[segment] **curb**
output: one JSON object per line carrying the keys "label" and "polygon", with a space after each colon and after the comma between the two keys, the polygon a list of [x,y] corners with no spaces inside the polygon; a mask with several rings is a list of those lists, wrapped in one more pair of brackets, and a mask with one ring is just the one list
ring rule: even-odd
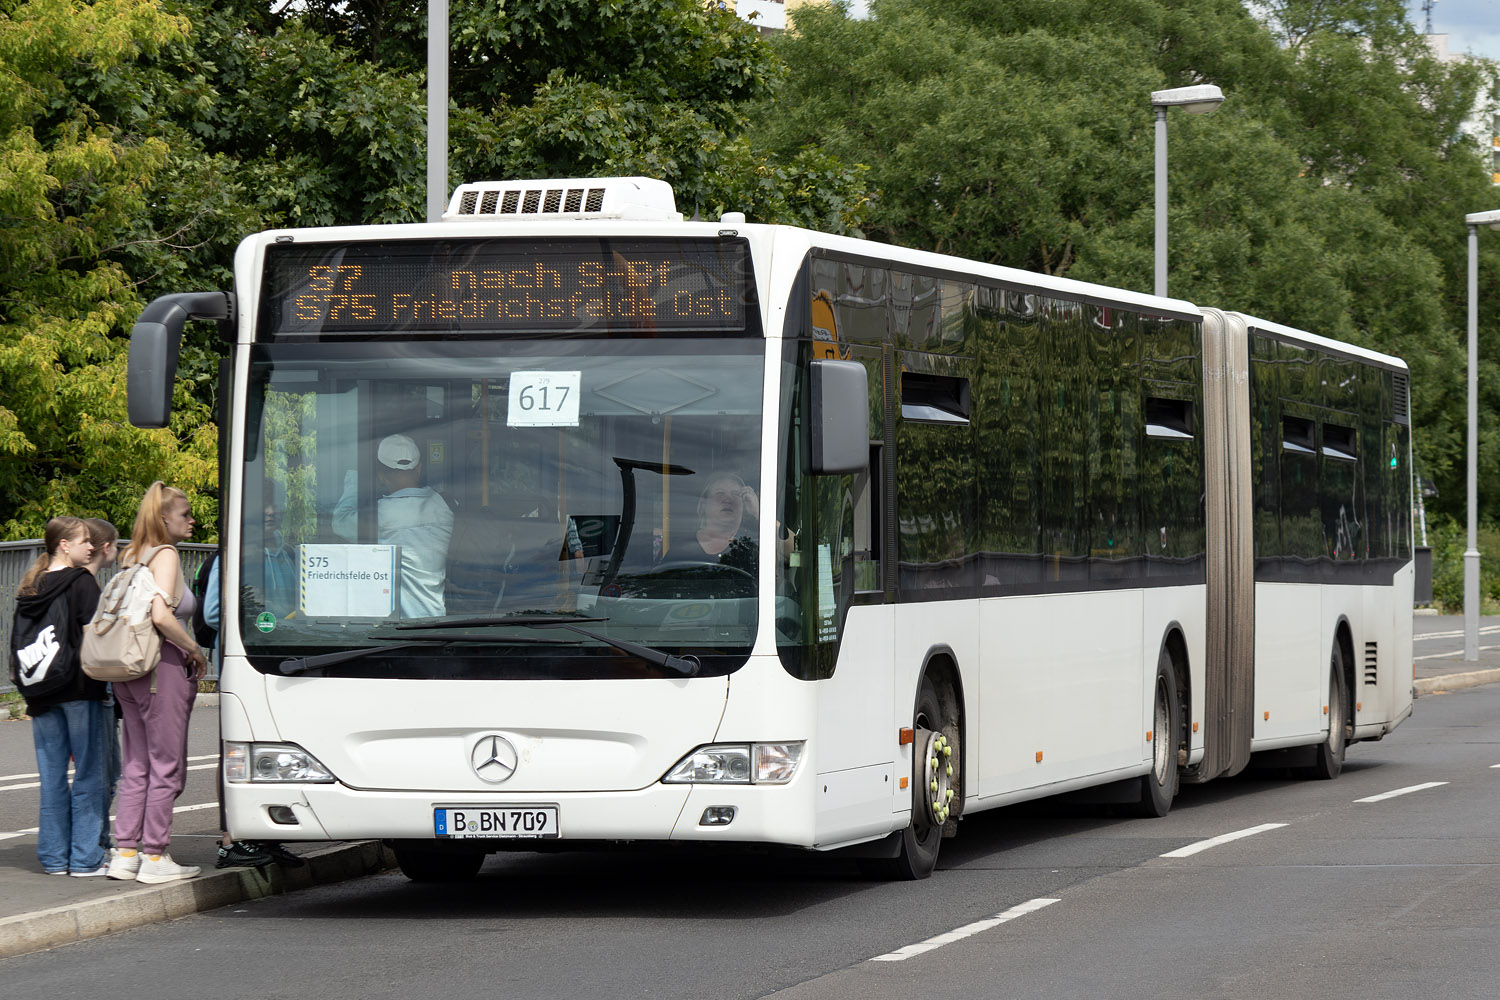
{"label": "curb", "polygon": [[363,841],[327,848],[304,855],[306,867],[288,870],[272,864],[265,869],[243,868],[212,870],[198,878],[148,887],[113,896],[57,908],[0,918],[0,958],[11,958],[244,901],[264,898],[318,885],[331,884],[383,871],[394,866],[394,855],[378,841]]}
{"label": "curb", "polygon": [[1489,669],[1417,679],[1415,683],[1415,691],[1419,696],[1469,688],[1492,683],[1500,682],[1500,668]]}

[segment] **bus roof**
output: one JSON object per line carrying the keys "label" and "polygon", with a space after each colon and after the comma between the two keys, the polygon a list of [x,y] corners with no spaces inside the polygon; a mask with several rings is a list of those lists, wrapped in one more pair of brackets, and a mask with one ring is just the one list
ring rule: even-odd
{"label": "bus roof", "polygon": [[1250,330],[1271,334],[1285,341],[1299,342],[1326,352],[1341,354],[1407,372],[1408,366],[1402,359],[1344,342],[1330,339],[1302,330],[1240,313]]}

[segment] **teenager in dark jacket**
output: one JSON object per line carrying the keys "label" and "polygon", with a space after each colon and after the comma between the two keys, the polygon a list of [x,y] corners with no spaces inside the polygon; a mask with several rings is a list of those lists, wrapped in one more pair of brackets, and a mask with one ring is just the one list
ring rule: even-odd
{"label": "teenager in dark jacket", "polygon": [[[105,821],[101,833],[101,844],[107,855],[112,846],[111,825],[107,819],[121,771],[121,754],[119,728],[121,715],[118,703],[111,692],[105,700],[105,733],[104,737],[105,757],[104,771],[105,779],[102,789]],[[112,523],[101,518],[83,518],[95,551],[86,567],[98,583],[101,572],[107,567],[113,568],[117,560],[118,550],[118,531]]]}
{"label": "teenager in dark jacket", "polygon": [[[101,837],[107,817],[103,793],[105,779],[106,685],[84,675],[77,661],[82,632],[97,607],[100,590],[87,565],[94,551],[86,525],[76,517],[56,517],[47,523],[44,539],[46,551],[25,574],[17,593],[17,623],[23,615],[34,621],[55,601],[65,601],[74,632],[60,646],[72,662],[50,666],[72,672],[71,680],[62,688],[41,696],[26,694],[40,778],[39,860],[48,874],[88,877],[106,874]],[[57,640],[49,635],[32,641],[44,645]],[[70,784],[68,774],[70,757],[76,771]]]}

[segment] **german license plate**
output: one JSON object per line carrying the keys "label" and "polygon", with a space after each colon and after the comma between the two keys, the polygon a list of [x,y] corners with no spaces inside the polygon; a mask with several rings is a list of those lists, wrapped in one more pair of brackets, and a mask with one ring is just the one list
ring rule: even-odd
{"label": "german license plate", "polygon": [[555,805],[536,806],[454,806],[434,808],[434,837],[445,839],[559,838],[559,811]]}

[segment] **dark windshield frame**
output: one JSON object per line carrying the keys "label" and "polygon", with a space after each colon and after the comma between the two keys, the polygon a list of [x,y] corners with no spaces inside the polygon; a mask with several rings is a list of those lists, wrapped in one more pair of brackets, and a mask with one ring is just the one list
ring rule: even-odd
{"label": "dark windshield frame", "polygon": [[[766,341],[712,336],[658,343],[633,339],[493,342],[438,340],[393,344],[345,341],[251,346],[247,392],[245,465],[234,473],[241,477],[243,529],[240,540],[245,553],[261,551],[271,530],[261,524],[257,498],[265,496],[285,467],[266,482],[265,425],[268,419],[285,435],[285,413],[267,418],[265,402],[270,388],[303,397],[334,398],[356,383],[437,380],[480,383],[487,361],[497,370],[522,370],[530,357],[540,359],[538,367],[566,365],[571,357],[605,372],[617,363],[622,369],[646,370],[662,359],[686,359],[681,368],[701,372],[720,364],[719,380],[733,378],[742,400],[723,411],[683,409],[676,419],[674,446],[684,450],[695,421],[729,422],[738,426],[758,477]],[[408,648],[372,655],[313,674],[343,677],[490,679],[681,677],[609,645],[585,638],[554,646],[486,636],[478,643],[456,643],[441,649]],[[609,635],[674,655],[695,657],[703,664],[698,676],[725,675],[745,664],[755,640],[760,594],[740,588],[729,603],[719,597],[707,603],[723,612],[704,623],[727,622],[714,635],[734,634],[733,641],[705,642],[685,611],[674,624],[676,632],[611,613],[604,598],[640,607],[643,600],[692,600],[685,593],[659,593],[663,587],[681,589],[681,572],[655,578],[619,573],[615,593],[598,596],[601,616],[616,620]],[[368,645],[367,632],[381,620],[321,621],[315,626],[272,619],[269,632],[259,627],[264,610],[247,601],[237,611],[247,653],[258,671],[275,675],[282,660]],[[627,430],[613,428],[611,422],[629,419],[640,427],[653,420],[652,415],[608,409],[595,413],[586,409],[583,420],[605,425],[602,448],[616,447]],[[266,584],[266,571],[249,556],[242,564],[241,592]],[[618,457],[605,452],[588,452],[615,477],[614,492],[620,491]],[[638,475],[653,490],[663,478],[658,460]],[[357,434],[362,442],[379,436],[362,411]],[[338,439],[325,434],[318,445],[332,448]],[[721,577],[705,571],[688,576]],[[450,615],[480,614],[478,609]]]}

